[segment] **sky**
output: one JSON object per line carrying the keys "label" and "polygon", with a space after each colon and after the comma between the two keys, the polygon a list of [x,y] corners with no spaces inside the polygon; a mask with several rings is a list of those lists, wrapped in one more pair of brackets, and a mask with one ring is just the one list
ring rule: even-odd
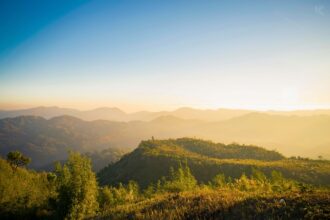
{"label": "sky", "polygon": [[106,106],[111,107],[118,107],[129,112],[143,110],[169,110],[185,106],[205,109],[228,108],[266,110],[284,110],[330,108],[330,1],[324,0],[259,1],[193,0],[117,0],[72,1],[60,0],[0,0],[0,109],[14,109],[41,106],[53,106],[89,109]]}

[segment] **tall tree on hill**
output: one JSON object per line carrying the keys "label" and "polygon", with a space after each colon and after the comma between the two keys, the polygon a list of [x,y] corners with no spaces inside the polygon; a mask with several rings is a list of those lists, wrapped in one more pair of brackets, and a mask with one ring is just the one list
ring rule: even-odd
{"label": "tall tree on hill", "polygon": [[10,164],[13,169],[14,170],[15,170],[20,166],[24,166],[28,165],[31,161],[31,159],[23,155],[21,152],[17,151],[12,151],[7,154],[7,160],[9,164]]}
{"label": "tall tree on hill", "polygon": [[85,156],[83,156],[78,153],[70,152],[68,160],[63,166],[57,163],[56,169],[57,181],[58,203],[58,217],[62,219],[82,219],[88,216],[93,216],[98,208],[97,196],[98,194],[98,187],[95,175],[93,171],[92,172],[91,161]]}

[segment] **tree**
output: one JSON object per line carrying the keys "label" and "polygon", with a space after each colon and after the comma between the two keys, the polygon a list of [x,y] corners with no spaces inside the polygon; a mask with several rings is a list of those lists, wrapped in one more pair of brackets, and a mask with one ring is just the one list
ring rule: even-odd
{"label": "tree", "polygon": [[227,182],[226,184],[226,179],[224,174],[222,173],[221,173],[217,175],[212,179],[212,185],[215,187],[222,187],[226,186]]}
{"label": "tree", "polygon": [[170,174],[169,179],[165,181],[164,186],[165,189],[169,191],[176,192],[191,190],[195,188],[197,184],[197,180],[195,178],[191,173],[190,169],[186,161],[183,167],[180,162],[179,166],[177,170],[175,170],[172,168],[170,168]]}
{"label": "tree", "polygon": [[10,164],[13,169],[14,170],[15,170],[20,166],[25,166],[31,162],[31,159],[27,157],[24,156],[21,152],[17,151],[12,151],[7,154],[7,160],[9,164]]}
{"label": "tree", "polygon": [[68,161],[62,166],[58,163],[56,167],[58,200],[58,212],[59,218],[63,219],[82,219],[88,216],[92,216],[98,208],[97,195],[98,197],[98,188],[96,179],[95,175],[92,170],[91,165],[91,161],[87,157],[83,156],[78,153],[70,152],[69,155]]}
{"label": "tree", "polygon": [[139,193],[139,186],[137,182],[131,180],[131,182],[130,180],[127,186],[128,199],[131,201],[135,200],[138,197]]}

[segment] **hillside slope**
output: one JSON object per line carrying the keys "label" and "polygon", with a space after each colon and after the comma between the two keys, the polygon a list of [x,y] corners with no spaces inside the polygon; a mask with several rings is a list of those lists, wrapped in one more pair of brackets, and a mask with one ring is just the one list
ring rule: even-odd
{"label": "hillside slope", "polygon": [[[118,154],[119,151],[115,149],[116,145],[111,142],[112,136],[116,136],[116,132],[121,128],[121,123],[114,122],[112,123],[103,123],[102,121],[91,123],[83,121],[79,119],[68,116],[57,117],[49,120],[40,117],[30,116],[22,116],[15,118],[11,118],[0,120],[0,155],[5,156],[9,151],[18,150],[32,159],[31,166],[33,168],[39,168],[47,165],[57,160],[62,160],[66,158],[68,150],[73,150],[81,152],[90,152],[99,151],[105,149],[113,148],[114,154]],[[112,162],[110,160],[106,163]],[[111,157],[106,158],[111,159]]]}
{"label": "hillside slope", "polygon": [[249,175],[255,167],[269,176],[273,170],[281,171],[285,177],[307,183],[318,185],[325,185],[330,183],[330,162],[322,161],[287,159],[277,152],[266,150],[258,147],[233,144],[229,145],[217,144],[211,142],[187,138],[173,140],[155,140],[143,141],[136,150],[131,153],[126,155],[116,163],[107,167],[100,171],[98,175],[100,183],[114,185],[118,184],[119,182],[126,183],[130,180],[137,181],[140,186],[145,187],[152,182],[155,183],[163,176],[168,176],[170,167],[176,167],[181,163],[186,161],[190,168],[192,173],[198,181],[206,183],[219,173],[223,173],[232,178],[238,178],[244,173]]}

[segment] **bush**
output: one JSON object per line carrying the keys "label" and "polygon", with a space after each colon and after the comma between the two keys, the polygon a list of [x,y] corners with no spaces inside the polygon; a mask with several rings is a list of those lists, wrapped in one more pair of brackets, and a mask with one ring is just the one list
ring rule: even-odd
{"label": "bush", "polygon": [[184,166],[182,166],[180,162],[179,167],[176,171],[171,166],[170,171],[170,175],[168,179],[163,184],[163,188],[165,191],[174,192],[180,192],[194,189],[197,185],[197,181],[193,175],[191,173],[190,169],[187,164],[186,162]]}
{"label": "bush", "polygon": [[221,173],[217,175],[212,179],[211,186],[216,187],[225,187],[227,184],[225,175],[222,173]]}
{"label": "bush", "polygon": [[120,183],[118,187],[113,187],[107,186],[100,188],[99,201],[102,209],[127,203],[135,201],[139,198],[140,194],[139,193],[139,188],[138,184],[134,181],[129,181],[129,183],[125,186]]}

